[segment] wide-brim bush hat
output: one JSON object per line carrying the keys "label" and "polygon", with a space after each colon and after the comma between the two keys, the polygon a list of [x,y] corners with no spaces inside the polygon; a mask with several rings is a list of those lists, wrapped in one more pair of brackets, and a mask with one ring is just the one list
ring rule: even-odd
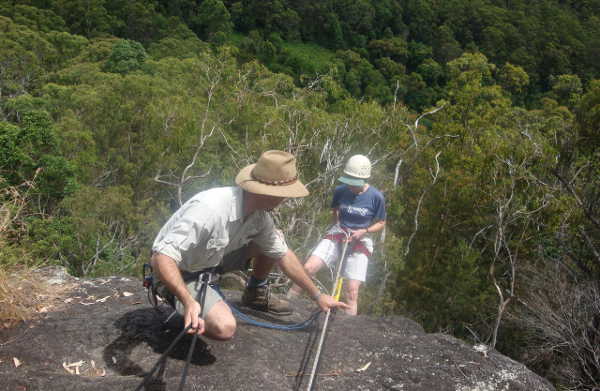
{"label": "wide-brim bush hat", "polygon": [[309,192],[299,179],[296,164],[296,158],[288,152],[276,150],[270,150],[264,152],[255,164],[249,165],[240,170],[235,179],[236,184],[245,190],[252,193],[279,197],[292,198],[308,196]]}
{"label": "wide-brim bush hat", "polygon": [[343,183],[352,186],[362,186],[367,183],[366,179],[370,178],[371,174],[371,162],[366,156],[362,155],[354,155],[348,159],[345,166],[343,171],[344,175],[343,175],[337,180]]}

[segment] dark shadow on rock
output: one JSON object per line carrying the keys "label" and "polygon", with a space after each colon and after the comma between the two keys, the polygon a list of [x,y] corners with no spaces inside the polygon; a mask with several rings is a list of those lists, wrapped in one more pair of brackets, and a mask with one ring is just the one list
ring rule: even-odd
{"label": "dark shadow on rock", "polygon": [[[143,343],[148,344],[157,355],[156,360],[162,355],[182,330],[183,324],[181,317],[170,320],[168,326],[164,323],[170,313],[159,307],[158,309],[148,308],[135,310],[127,313],[115,321],[114,325],[121,331],[121,335],[115,340],[105,347],[103,355],[106,366],[124,376],[132,375],[139,376],[144,376],[145,372],[132,356],[134,348]],[[209,351],[206,343],[199,337],[191,359],[191,365],[211,365],[217,360]],[[168,358],[185,361],[192,339],[192,335],[186,335],[178,342],[168,354]],[[157,390],[161,389],[159,384],[149,384],[147,389]],[[164,365],[159,371],[159,375],[165,370]],[[160,380],[160,376],[155,376]]]}

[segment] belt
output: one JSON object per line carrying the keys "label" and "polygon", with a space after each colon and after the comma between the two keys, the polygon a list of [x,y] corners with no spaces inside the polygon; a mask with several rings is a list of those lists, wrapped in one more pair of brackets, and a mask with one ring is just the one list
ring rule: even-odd
{"label": "belt", "polygon": [[184,281],[186,283],[193,281],[198,281],[200,277],[204,274],[208,274],[211,276],[208,280],[209,283],[213,281],[213,277],[217,275],[223,274],[223,270],[221,265],[213,267],[207,268],[194,272],[190,272],[181,270],[181,274]]}

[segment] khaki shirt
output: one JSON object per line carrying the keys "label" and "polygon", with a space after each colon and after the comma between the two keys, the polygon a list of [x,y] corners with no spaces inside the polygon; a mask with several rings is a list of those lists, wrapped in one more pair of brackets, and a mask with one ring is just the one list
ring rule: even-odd
{"label": "khaki shirt", "polygon": [[198,193],[179,208],[160,230],[152,246],[153,252],[164,254],[175,260],[181,270],[192,272],[219,265],[224,255],[234,251],[253,241],[262,251],[266,255],[272,258],[279,259],[284,256],[288,248],[282,233],[275,228],[272,216],[266,211],[255,211],[244,220],[242,207],[243,191],[240,187],[223,187],[212,189]]}

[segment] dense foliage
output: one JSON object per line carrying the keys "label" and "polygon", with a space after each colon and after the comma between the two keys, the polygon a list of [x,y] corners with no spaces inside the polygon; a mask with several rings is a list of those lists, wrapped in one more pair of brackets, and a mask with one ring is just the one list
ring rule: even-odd
{"label": "dense foliage", "polygon": [[265,1],[17,0],[0,3],[0,270],[15,265],[62,264],[78,275],[137,274],[160,225],[188,196],[208,187],[231,184],[237,171],[267,149],[285,149],[296,154],[311,197],[290,201],[276,213],[292,247],[304,257],[326,228],[330,193],[343,162],[354,153],[368,154],[376,164],[372,183],[385,192],[389,215],[361,303],[362,312],[406,314],[421,321],[427,329],[483,341],[524,362],[567,389],[599,388],[600,362],[600,87],[598,58],[600,54],[600,1],[536,1],[328,0],[319,2]]}

